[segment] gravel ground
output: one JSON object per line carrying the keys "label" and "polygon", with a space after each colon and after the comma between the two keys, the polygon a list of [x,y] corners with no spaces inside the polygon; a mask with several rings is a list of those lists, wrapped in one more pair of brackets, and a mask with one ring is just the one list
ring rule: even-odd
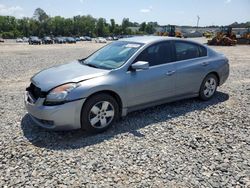
{"label": "gravel ground", "polygon": [[96,135],[91,135],[79,130],[70,132],[51,132],[35,126],[27,115],[23,103],[23,93],[32,75],[42,69],[53,65],[65,63],[78,58],[86,56],[102,45],[85,42],[71,45],[31,46],[23,44],[6,43],[0,45],[0,83],[1,87],[0,100],[0,187],[128,187],[250,187],[250,46],[224,47],[212,47],[223,53],[230,59],[231,69],[231,74],[226,84],[219,88],[217,94],[211,101],[202,102],[197,99],[190,99],[163,105],[132,113],[125,118],[115,124],[113,128],[102,134]]}

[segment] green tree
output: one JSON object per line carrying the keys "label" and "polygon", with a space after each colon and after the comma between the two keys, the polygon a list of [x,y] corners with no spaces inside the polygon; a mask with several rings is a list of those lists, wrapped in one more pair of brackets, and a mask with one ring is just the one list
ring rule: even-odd
{"label": "green tree", "polygon": [[99,18],[96,25],[96,35],[99,36],[105,36],[109,35],[109,25],[107,24],[105,19],[103,18]]}
{"label": "green tree", "polygon": [[40,36],[40,32],[41,34],[40,29],[40,25],[39,21],[31,19],[29,22],[30,34],[30,35],[39,36]]}
{"label": "green tree", "polygon": [[97,21],[96,19],[89,15],[85,16],[82,16],[81,18],[81,22],[82,22],[84,26],[83,35],[92,36],[90,37],[95,36],[95,32]]}
{"label": "green tree", "polygon": [[146,32],[146,26],[147,26],[146,22],[142,22],[144,23],[141,23],[139,31]]}
{"label": "green tree", "polygon": [[22,19],[20,19],[16,22],[18,22],[18,29],[22,34],[22,36],[29,36],[30,34],[29,20],[30,19],[26,17]]}
{"label": "green tree", "polygon": [[111,23],[110,28],[110,32],[113,33],[114,33],[114,32],[116,28],[115,20],[113,19],[111,19],[110,22]]}
{"label": "green tree", "polygon": [[122,22],[122,26],[121,24],[122,30],[122,34],[129,34],[128,29],[129,26],[130,28],[131,24],[129,20],[129,18],[124,18]]}
{"label": "green tree", "polygon": [[61,36],[78,36],[87,35],[92,37],[99,36],[120,35],[124,34],[128,35],[135,34],[129,27],[136,27],[140,26],[140,31],[136,34],[143,34],[147,33],[151,34],[154,33],[154,28],[159,25],[157,22],[153,22],[145,23],[140,24],[136,22],[130,22],[128,18],[124,18],[121,24],[117,24],[114,19],[110,19],[110,24],[103,18],[96,19],[90,15],[84,16],[77,15],[72,18],[66,18],[59,16],[52,17],[48,16],[46,12],[40,8],[37,8],[34,12],[33,18],[26,18],[18,19],[12,16],[0,16],[0,36],[7,38],[13,38],[33,35],[41,37],[48,35]]}
{"label": "green tree", "polygon": [[33,19],[38,20],[36,21],[42,22],[46,21],[49,17],[43,9],[39,8],[38,8],[34,11],[33,18]]}
{"label": "green tree", "polygon": [[156,31],[155,30],[153,23],[148,23],[145,28],[145,32],[148,34],[152,34]]}

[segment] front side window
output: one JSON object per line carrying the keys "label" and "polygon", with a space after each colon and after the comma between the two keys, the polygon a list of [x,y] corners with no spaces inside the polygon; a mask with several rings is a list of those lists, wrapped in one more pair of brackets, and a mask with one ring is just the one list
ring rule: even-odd
{"label": "front side window", "polygon": [[142,45],[141,43],[128,42],[124,41],[118,41],[110,44],[104,47],[90,56],[83,62],[84,64],[98,68],[111,69],[119,68],[121,66],[138,50]]}
{"label": "front side window", "polygon": [[136,58],[135,62],[140,61],[144,61],[149,62],[149,66],[161,65],[162,64],[168,63],[173,61],[173,56],[171,44],[170,42],[162,42],[151,46],[146,49]]}
{"label": "front side window", "polygon": [[175,41],[176,58],[177,61],[185,60],[195,58],[200,57],[200,50],[199,46],[191,43],[183,42],[178,42],[180,41],[176,42]]}

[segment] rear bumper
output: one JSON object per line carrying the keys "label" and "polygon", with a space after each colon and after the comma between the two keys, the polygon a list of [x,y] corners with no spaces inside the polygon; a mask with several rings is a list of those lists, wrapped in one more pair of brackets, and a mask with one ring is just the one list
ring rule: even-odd
{"label": "rear bumper", "polygon": [[53,106],[44,106],[43,103],[45,99],[43,98],[39,98],[34,104],[29,102],[28,98],[30,93],[26,92],[25,95],[25,106],[29,114],[34,122],[38,125],[45,128],[55,130],[70,130],[77,129],[81,128],[81,110],[83,105],[85,101],[85,99],[81,99],[76,101],[66,103],[61,105]]}
{"label": "rear bumper", "polygon": [[229,64],[227,63],[220,72],[220,83],[219,84],[220,86],[225,83],[229,76],[230,72]]}

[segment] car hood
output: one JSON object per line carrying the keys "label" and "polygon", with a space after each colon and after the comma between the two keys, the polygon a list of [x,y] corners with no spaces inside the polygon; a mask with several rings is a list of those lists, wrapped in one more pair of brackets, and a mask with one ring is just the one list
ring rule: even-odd
{"label": "car hood", "polygon": [[79,61],[74,61],[74,62],[58,66],[55,66],[48,69],[46,69],[38,73],[31,78],[31,82],[38,87],[43,91],[48,91],[55,87],[66,83],[75,82],[75,83],[97,77],[102,76],[107,73],[111,71],[109,70],[99,69],[91,67],[89,67],[78,62]]}

